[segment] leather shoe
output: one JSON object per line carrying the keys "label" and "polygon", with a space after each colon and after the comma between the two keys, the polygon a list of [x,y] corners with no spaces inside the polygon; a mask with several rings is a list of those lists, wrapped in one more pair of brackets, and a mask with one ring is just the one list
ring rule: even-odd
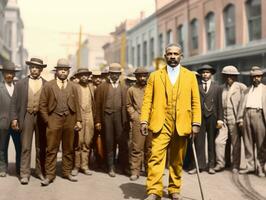
{"label": "leather shoe", "polygon": [[217,172],[219,172],[223,170],[225,168],[219,165],[216,165],[213,169]]}
{"label": "leather shoe", "polygon": [[261,166],[258,166],[257,171],[257,175],[260,177],[265,177],[265,173],[264,175],[263,170]]}
{"label": "leather shoe", "polygon": [[41,181],[45,179],[43,175],[41,174],[37,174],[37,179],[38,177]]}
{"label": "leather shoe", "polygon": [[0,172],[0,177],[6,177],[7,173],[5,172]]}
{"label": "leather shoe", "polygon": [[73,176],[77,176],[78,174],[78,169],[74,168],[71,172],[72,177]]}
{"label": "leather shoe", "polygon": [[149,194],[147,198],[144,200],[161,200],[161,197],[155,194]]}
{"label": "leather shoe", "polygon": [[243,169],[239,171],[239,174],[246,174],[255,172],[255,170],[253,169],[245,168],[247,169]]}
{"label": "leather shoe", "polygon": [[80,170],[83,172],[81,173],[84,173],[86,175],[92,175],[92,173],[89,169]]}
{"label": "leather shoe", "polygon": [[215,174],[216,173],[214,169],[213,168],[209,168],[208,173],[211,174]]}
{"label": "leather shoe", "polygon": [[232,171],[233,174],[236,174],[240,171],[236,168],[233,168]]}
{"label": "leather shoe", "polygon": [[20,181],[22,185],[27,185],[29,181],[29,179],[27,177],[23,177],[23,179],[22,177]]}
{"label": "leather shoe", "polygon": [[72,182],[77,182],[79,180],[77,178],[71,175],[69,175],[63,178],[67,179]]}
{"label": "leather shoe", "polygon": [[47,178],[45,178],[45,179],[41,181],[41,186],[47,186],[53,181]]}
{"label": "leather shoe", "polygon": [[170,195],[170,199],[173,200],[182,200],[182,196],[178,193],[173,193],[171,194]]}
{"label": "leather shoe", "polygon": [[193,169],[188,171],[188,174],[192,175],[197,173],[196,169],[195,168]]}
{"label": "leather shoe", "polygon": [[130,178],[131,181],[135,181],[140,177],[137,175],[131,175]]}
{"label": "leather shoe", "polygon": [[114,169],[111,169],[108,173],[109,176],[111,177],[115,177],[116,175],[114,171]]}

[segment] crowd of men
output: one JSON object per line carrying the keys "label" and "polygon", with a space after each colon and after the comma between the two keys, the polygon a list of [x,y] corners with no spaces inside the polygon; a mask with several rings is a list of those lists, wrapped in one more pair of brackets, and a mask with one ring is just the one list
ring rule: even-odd
{"label": "crowd of men", "polygon": [[[253,84],[249,87],[237,81],[239,73],[238,68],[234,66],[225,66],[220,73],[224,80],[224,84],[220,85],[212,79],[217,70],[209,65],[204,65],[198,68],[195,74],[180,65],[180,61],[182,57],[182,48],[178,45],[173,44],[168,46],[165,51],[166,67],[150,74],[144,67],[138,67],[135,71],[133,76],[123,76],[121,64],[111,63],[108,70],[91,72],[88,68],[79,68],[73,76],[69,77],[71,67],[67,59],[59,59],[54,69],[55,73],[55,79],[47,82],[41,75],[43,70],[47,65],[39,58],[32,58],[25,63],[29,66],[29,76],[14,83],[15,74],[18,70],[13,63],[7,62],[0,68],[4,80],[0,85],[0,177],[6,177],[8,169],[8,147],[10,135],[14,143],[16,155],[16,171],[21,183],[25,186],[29,182],[31,174],[30,166],[33,136],[35,134],[35,145],[36,157],[35,174],[41,181],[41,186],[46,186],[53,182],[56,176],[57,153],[62,150],[62,176],[68,180],[74,182],[78,181],[77,176],[79,172],[92,176],[91,167],[105,169],[110,177],[115,177],[118,171],[130,176],[131,181],[137,180],[141,174],[148,175],[147,182],[148,199],[160,199],[162,192],[162,186],[161,182],[163,170],[166,163],[166,154],[168,154],[170,179],[169,184],[169,193],[173,199],[179,199],[180,181],[183,162],[189,169],[188,174],[196,173],[195,165],[191,150],[191,140],[195,141],[200,171],[207,170],[209,174],[214,174],[230,166],[233,173],[255,173],[261,177],[265,177],[266,143],[265,135],[266,123],[266,86],[262,84],[263,70],[256,66],[251,67],[250,76]],[[243,137],[245,152],[246,168],[240,170],[241,152],[241,137]],[[207,152],[205,152],[205,143],[207,137]]]}

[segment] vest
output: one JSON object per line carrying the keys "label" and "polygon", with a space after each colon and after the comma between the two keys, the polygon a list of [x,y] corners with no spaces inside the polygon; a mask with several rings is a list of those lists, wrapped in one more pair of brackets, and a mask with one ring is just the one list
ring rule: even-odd
{"label": "vest", "polygon": [[113,88],[111,84],[109,84],[108,89],[108,91],[105,106],[104,111],[110,114],[114,112],[119,112],[121,111],[122,103],[122,92],[120,84],[117,88]]}
{"label": "vest", "polygon": [[68,101],[67,90],[68,87],[64,89],[59,89],[59,87],[55,87],[58,101],[57,100],[57,105],[54,111],[57,114],[61,116],[66,115],[68,115],[70,111],[69,112],[69,108],[67,102]]}
{"label": "vest", "polygon": [[201,94],[202,96],[202,102],[203,100],[202,104],[203,102],[202,109],[203,115],[206,117],[208,117],[214,113],[214,108],[213,95],[207,94],[211,91],[209,89],[208,93]]}
{"label": "vest", "polygon": [[81,110],[85,112],[86,113],[90,113],[92,110],[92,99],[90,90],[89,86],[83,87],[84,86],[80,86],[81,94],[81,105],[80,103]]}
{"label": "vest", "polygon": [[28,91],[28,97],[27,112],[31,113],[29,114],[36,113],[39,111],[39,103],[41,91],[41,89],[36,92],[37,93],[33,93],[32,89],[29,86]]}
{"label": "vest", "polygon": [[[167,98],[166,116],[167,119],[171,118],[173,123],[174,121],[175,123],[176,115],[176,108],[177,98],[179,82],[178,77],[174,85],[173,86],[166,72],[165,76],[166,82],[165,80],[166,84],[167,90],[166,88]],[[166,121],[167,123],[167,120]]]}

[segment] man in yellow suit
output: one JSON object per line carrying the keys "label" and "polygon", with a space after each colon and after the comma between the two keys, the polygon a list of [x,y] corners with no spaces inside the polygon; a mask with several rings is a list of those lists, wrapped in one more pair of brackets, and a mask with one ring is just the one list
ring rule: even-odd
{"label": "man in yellow suit", "polygon": [[193,135],[199,132],[201,121],[201,111],[199,91],[197,80],[194,73],[180,65],[180,61],[183,55],[181,46],[177,44],[169,44],[165,50],[165,57],[167,64],[165,67],[152,73],[149,78],[144,97],[141,113],[141,132],[144,136],[148,134],[148,128],[153,134],[151,156],[148,163],[147,192],[148,196],[145,200],[160,200],[163,193],[163,188],[162,179],[165,167],[167,149],[170,148],[169,184],[168,189],[169,197],[173,200],[180,200],[181,198],[180,192],[183,161],[186,152],[187,140],[191,134]]}

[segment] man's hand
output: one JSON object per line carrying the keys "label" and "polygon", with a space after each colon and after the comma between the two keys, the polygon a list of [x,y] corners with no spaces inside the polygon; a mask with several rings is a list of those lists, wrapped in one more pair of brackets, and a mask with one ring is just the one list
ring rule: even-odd
{"label": "man's hand", "polygon": [[243,122],[239,122],[238,124],[239,128],[243,128]]}
{"label": "man's hand", "polygon": [[220,120],[218,120],[216,126],[217,129],[221,129],[223,125],[223,122]]}
{"label": "man's hand", "polygon": [[20,130],[19,129],[18,122],[17,120],[12,120],[11,124],[11,128],[16,131]]}
{"label": "man's hand", "polygon": [[75,131],[80,131],[82,129],[82,125],[81,122],[76,122],[76,124],[74,128]]}
{"label": "man's hand", "polygon": [[194,140],[196,136],[200,131],[200,126],[196,125],[192,125],[192,131],[190,139],[191,138],[194,142]]}
{"label": "man's hand", "polygon": [[143,136],[147,136],[148,134],[148,124],[147,123],[143,123],[143,121],[140,125],[140,131]]}
{"label": "man's hand", "polygon": [[97,131],[101,131],[101,123],[97,123],[96,122],[95,127]]}

